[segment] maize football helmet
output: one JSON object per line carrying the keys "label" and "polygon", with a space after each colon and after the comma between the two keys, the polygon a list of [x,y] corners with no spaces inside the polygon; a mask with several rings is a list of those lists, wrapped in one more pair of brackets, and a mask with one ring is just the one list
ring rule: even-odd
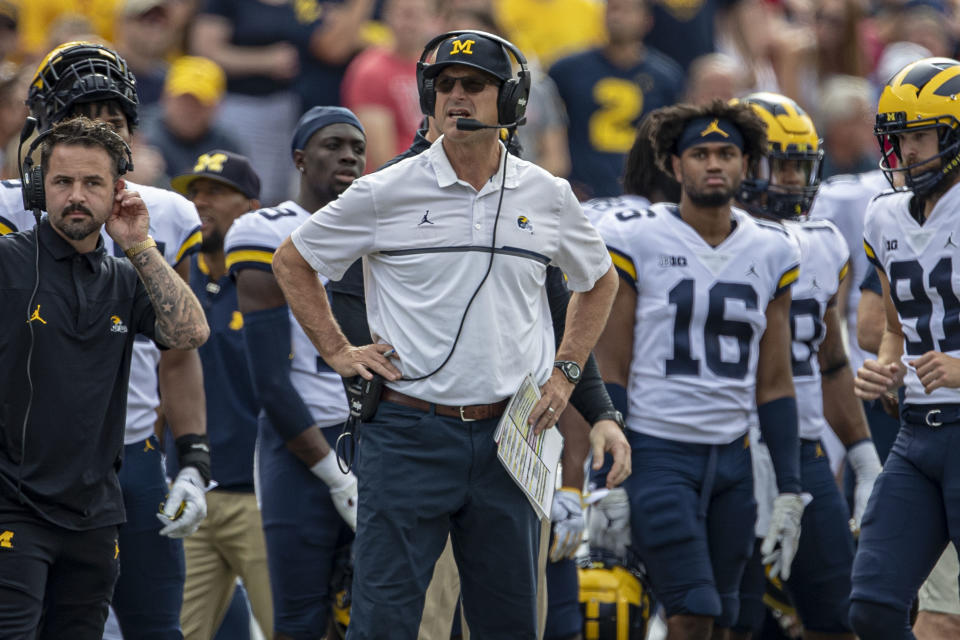
{"label": "maize football helmet", "polygon": [[[796,219],[807,215],[821,183],[823,152],[820,140],[811,118],[796,102],[785,96],[768,92],[752,93],[743,99],[767,125],[768,152],[742,182],[738,196],[739,203],[753,213],[778,219]],[[783,183],[790,170],[795,172],[788,185]]]}
{"label": "maize football helmet", "polygon": [[584,620],[583,639],[588,640],[642,640],[646,637],[647,625],[653,611],[650,593],[645,584],[642,572],[616,564],[601,556],[592,554],[590,559],[582,562],[578,568],[580,594],[579,598]]}
{"label": "maize football helmet", "polygon": [[[922,198],[935,192],[947,176],[960,166],[960,70],[960,62],[947,58],[925,58],[907,65],[891,78],[884,87],[879,99],[874,132],[880,144],[882,155],[880,167],[894,188],[898,187],[894,176],[901,173],[905,187]],[[938,153],[932,157],[917,160],[908,165],[903,165],[899,136],[905,133],[933,129],[938,136]],[[921,167],[937,159],[941,160],[938,166],[917,172]]]}
{"label": "maize football helmet", "polygon": [[42,60],[28,90],[27,104],[32,114],[38,120],[40,131],[45,131],[69,115],[75,104],[101,101],[116,100],[123,111],[131,128],[138,123],[138,101],[135,76],[129,69],[125,60],[115,51],[99,44],[79,41],[62,44],[54,49]]}

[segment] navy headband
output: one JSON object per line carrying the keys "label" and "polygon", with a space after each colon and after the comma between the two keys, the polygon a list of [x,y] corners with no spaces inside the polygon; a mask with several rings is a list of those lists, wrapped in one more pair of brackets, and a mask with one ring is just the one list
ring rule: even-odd
{"label": "navy headband", "polygon": [[718,118],[706,116],[697,118],[689,121],[677,141],[675,154],[680,155],[690,147],[701,144],[717,142],[733,144],[743,151],[744,147],[743,137],[738,127],[732,122],[725,118]]}
{"label": "navy headband", "polygon": [[343,123],[354,126],[365,136],[365,132],[362,125],[352,111],[343,107],[327,106],[315,106],[309,110],[301,117],[296,126],[291,145],[291,152],[300,149],[304,149],[312,135],[321,129],[332,124]]}

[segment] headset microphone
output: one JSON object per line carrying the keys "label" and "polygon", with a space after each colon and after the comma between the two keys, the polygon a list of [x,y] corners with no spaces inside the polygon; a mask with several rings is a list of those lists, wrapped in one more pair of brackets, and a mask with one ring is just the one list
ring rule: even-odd
{"label": "headset microphone", "polygon": [[512,130],[524,122],[518,121],[506,124],[488,125],[474,119],[466,118],[458,118],[456,122],[456,129],[464,131],[475,131],[485,129],[508,129]]}

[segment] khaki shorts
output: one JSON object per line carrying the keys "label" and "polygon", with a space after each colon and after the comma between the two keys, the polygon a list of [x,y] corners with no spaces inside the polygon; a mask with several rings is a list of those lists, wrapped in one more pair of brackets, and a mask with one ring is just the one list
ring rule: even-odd
{"label": "khaki shorts", "polygon": [[956,548],[950,543],[930,574],[919,590],[919,610],[960,615],[960,594],[958,584],[958,575],[960,575],[960,565]]}

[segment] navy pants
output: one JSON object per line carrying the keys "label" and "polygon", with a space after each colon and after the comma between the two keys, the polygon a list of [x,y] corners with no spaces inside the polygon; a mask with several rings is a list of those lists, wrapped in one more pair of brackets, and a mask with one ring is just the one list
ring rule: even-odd
{"label": "navy pants", "polygon": [[357,536],[354,545],[355,568],[349,640],[416,640],[426,589],[449,532],[460,574],[463,609],[473,639],[533,640],[536,636],[536,566],[540,528],[533,508],[498,461],[493,437],[497,420],[466,422],[383,402],[374,420],[359,429],[359,500]]}
{"label": "navy pants", "polygon": [[[334,506],[327,486],[290,452],[267,418],[262,413],[259,422],[259,478],[261,509],[274,610],[274,632],[300,640],[319,640],[325,636],[331,607],[330,580],[337,548],[351,543],[353,534]],[[332,448],[341,430],[341,424],[321,429]]]}
{"label": "navy pants", "polygon": [[736,622],[739,610],[739,592],[742,575],[753,548],[756,511],[749,446],[745,435],[726,445],[710,445],[672,441],[629,431],[628,436],[632,450],[633,473],[623,484],[630,499],[633,543],[646,567],[654,594],[669,616],[681,614],[711,616],[719,628],[730,628]]}
{"label": "navy pants", "polygon": [[558,562],[548,562],[546,568],[546,576],[548,607],[544,635],[545,640],[562,640],[583,632],[584,622],[579,600],[579,580],[576,562],[572,559],[565,559]]}
{"label": "navy pants", "polygon": [[[919,588],[950,541],[960,546],[960,422],[936,427],[904,422],[875,485],[864,516],[853,568],[851,602],[851,619],[856,633],[862,637],[881,638],[912,638],[908,620],[910,606]],[[885,612],[895,612],[897,622],[878,629],[872,625]]]}
{"label": "navy pants", "polygon": [[123,494],[127,521],[119,527],[120,574],[114,593],[112,604],[124,637],[148,640],[183,640],[180,621],[185,575],[185,565],[182,541],[159,535],[161,524],[156,515],[168,492],[157,440],[153,435],[144,441],[124,446],[124,463],[118,475]]}

